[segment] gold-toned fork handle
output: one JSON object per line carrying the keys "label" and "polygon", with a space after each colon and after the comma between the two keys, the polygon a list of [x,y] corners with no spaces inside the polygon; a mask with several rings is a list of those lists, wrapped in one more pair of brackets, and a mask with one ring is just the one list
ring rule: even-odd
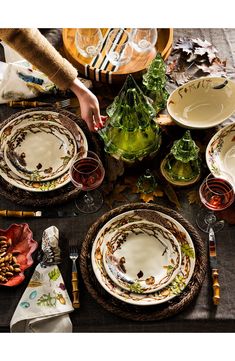
{"label": "gold-toned fork handle", "polygon": [[72,293],[73,299],[72,304],[74,308],[80,308],[79,294],[78,281],[78,276],[77,272],[72,272]]}
{"label": "gold-toned fork handle", "polygon": [[9,210],[0,210],[0,216],[7,217],[36,217],[35,212],[31,211],[19,211],[11,210],[13,211]]}
{"label": "gold-toned fork handle", "polygon": [[213,290],[213,301],[214,305],[218,305],[220,300],[220,285],[218,280],[219,272],[218,274],[218,269],[212,269],[212,274]]}

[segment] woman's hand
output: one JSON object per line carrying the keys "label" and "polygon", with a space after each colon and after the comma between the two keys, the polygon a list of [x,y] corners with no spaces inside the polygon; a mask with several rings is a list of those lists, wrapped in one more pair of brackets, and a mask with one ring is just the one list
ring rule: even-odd
{"label": "woman's hand", "polygon": [[94,131],[102,127],[103,125],[103,120],[107,117],[101,117],[100,112],[99,103],[97,98],[80,80],[76,78],[73,82],[71,87],[70,88],[74,93],[77,97],[79,101],[81,110],[81,116],[86,122],[90,130],[90,131]]}

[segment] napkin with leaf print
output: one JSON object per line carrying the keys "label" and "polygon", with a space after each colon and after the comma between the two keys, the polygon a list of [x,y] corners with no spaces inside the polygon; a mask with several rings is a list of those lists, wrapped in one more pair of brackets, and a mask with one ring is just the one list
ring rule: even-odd
{"label": "napkin with leaf print", "polygon": [[58,245],[58,237],[59,233],[57,228],[52,226],[44,231],[42,238],[42,260],[37,266],[29,283],[19,302],[11,320],[10,326],[11,332],[41,332],[45,333],[52,332],[72,332],[72,324],[68,314],[73,311],[72,303],[66,290],[65,285],[61,273],[57,264],[60,262],[60,251]]}

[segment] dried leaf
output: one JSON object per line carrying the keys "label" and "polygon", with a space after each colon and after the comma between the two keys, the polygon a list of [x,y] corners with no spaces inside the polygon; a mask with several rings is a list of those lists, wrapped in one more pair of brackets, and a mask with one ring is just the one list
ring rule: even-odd
{"label": "dried leaf", "polygon": [[140,193],[140,199],[144,201],[146,203],[150,203],[148,202],[154,201],[154,197],[153,193],[146,194],[144,193]]}
{"label": "dried leaf", "polygon": [[164,196],[164,192],[162,190],[158,189],[153,192],[147,194],[145,193],[140,193],[140,199],[144,201],[146,203],[150,203],[148,202],[154,201],[154,197],[162,197]]}
{"label": "dried leaf", "polygon": [[217,49],[209,42],[206,40],[202,40],[198,38],[197,39],[193,39],[194,44],[198,44],[199,46],[200,47],[195,47],[194,53],[198,55],[202,56],[206,55],[207,56],[210,63],[216,58]]}
{"label": "dried leaf", "polygon": [[169,183],[164,185],[164,191],[171,203],[175,204],[176,208],[179,209],[181,208],[181,205],[180,204],[176,193],[172,186]]}
{"label": "dried leaf", "polygon": [[193,51],[193,39],[187,38],[180,38],[176,43],[173,49],[175,51],[179,50],[188,54],[192,53]]}
{"label": "dried leaf", "polygon": [[190,205],[193,204],[198,204],[202,203],[200,201],[199,192],[195,190],[191,190],[193,191],[188,192],[187,197]]}
{"label": "dried leaf", "polygon": [[105,202],[111,209],[115,202],[122,202],[127,200],[127,199],[123,193],[127,188],[127,186],[122,184],[116,184],[112,192],[109,194],[105,196]]}
{"label": "dried leaf", "polygon": [[209,74],[215,76],[226,76],[226,61],[222,61],[218,58],[216,58],[211,65],[207,66],[209,65],[205,64],[197,65],[197,68],[207,74]]}
{"label": "dried leaf", "polygon": [[158,114],[158,115],[154,120],[158,125],[165,126],[175,125],[175,124],[171,117],[167,114]]}

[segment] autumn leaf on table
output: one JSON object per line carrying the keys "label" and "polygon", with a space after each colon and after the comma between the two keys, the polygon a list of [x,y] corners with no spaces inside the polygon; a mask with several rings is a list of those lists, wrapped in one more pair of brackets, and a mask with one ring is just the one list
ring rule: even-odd
{"label": "autumn leaf on table", "polygon": [[215,59],[212,64],[208,66],[209,65],[205,64],[197,65],[197,68],[203,72],[204,73],[209,74],[215,76],[226,76],[226,59],[225,61],[221,61],[219,58],[215,58]]}
{"label": "autumn leaf on table", "polygon": [[176,208],[179,209],[181,208],[181,206],[176,193],[173,187],[168,183],[167,183],[165,184],[164,185],[164,192],[168,198],[170,202],[173,202],[171,203],[175,204]]}
{"label": "autumn leaf on table", "polygon": [[148,203],[155,200],[155,196],[156,198],[158,197],[162,197],[164,196],[164,192],[162,190],[158,189],[150,193],[140,193],[139,195],[140,199],[144,201],[146,203]]}
{"label": "autumn leaf on table", "polygon": [[175,125],[174,121],[172,119],[169,114],[158,114],[158,115],[154,120],[158,125],[165,126],[170,126]]}
{"label": "autumn leaf on table", "polygon": [[209,42],[206,40],[202,40],[199,38],[195,39],[192,39],[194,43],[195,44],[199,47],[195,46],[194,53],[198,55],[202,56],[206,55],[207,56],[210,63],[216,58],[216,54],[218,53],[217,49]]}
{"label": "autumn leaf on table", "polygon": [[123,192],[127,190],[127,185],[123,184],[116,184],[114,187],[113,191],[106,195],[104,198],[105,203],[111,208],[115,202],[126,202],[127,200],[127,199]]}
{"label": "autumn leaf on table", "polygon": [[193,204],[201,204],[199,194],[200,193],[196,190],[191,190],[193,191],[189,191],[187,195],[188,200],[190,205]]}

